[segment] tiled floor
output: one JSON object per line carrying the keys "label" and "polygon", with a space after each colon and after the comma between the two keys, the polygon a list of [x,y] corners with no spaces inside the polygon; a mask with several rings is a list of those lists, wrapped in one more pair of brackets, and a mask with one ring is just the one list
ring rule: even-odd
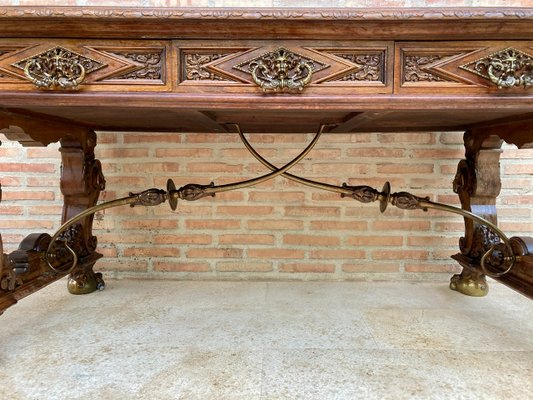
{"label": "tiled floor", "polygon": [[29,297],[5,312],[0,318],[0,399],[235,399],[485,399],[533,399],[533,301],[493,282],[488,298],[470,298],[448,290],[446,282],[192,282],[109,280],[105,291],[85,296],[71,296],[66,293],[65,282],[61,281]]}

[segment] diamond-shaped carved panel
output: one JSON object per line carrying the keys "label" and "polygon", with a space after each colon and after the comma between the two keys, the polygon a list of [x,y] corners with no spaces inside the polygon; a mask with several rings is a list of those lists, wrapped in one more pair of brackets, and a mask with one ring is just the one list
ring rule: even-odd
{"label": "diamond-shaped carved panel", "polygon": [[469,93],[482,93],[503,88],[527,88],[533,86],[533,57],[529,51],[532,47],[532,43],[519,41],[513,42],[458,42],[440,42],[398,43],[396,55],[401,61],[400,79],[396,82],[397,89],[401,88],[421,90],[432,90],[437,87],[443,92],[467,91]]}
{"label": "diamond-shaped carved panel", "polygon": [[312,81],[313,74],[329,67],[329,65],[287,49],[282,46],[276,49],[265,53],[236,65],[232,68],[251,75],[254,82],[264,90],[282,90],[286,89],[291,90],[296,89],[301,90]]}
{"label": "diamond-shaped carved panel", "polygon": [[86,75],[91,73],[106,66],[106,65],[88,57],[86,57],[72,50],[60,46],[56,46],[34,55],[27,57],[11,65],[24,71],[26,78],[32,82],[35,86],[45,88],[61,87],[62,88],[75,88],[84,80]]}
{"label": "diamond-shaped carved panel", "polygon": [[[103,90],[120,90],[119,86],[128,85],[135,85],[139,87],[143,85],[154,85],[154,91],[166,82],[165,72],[167,48],[162,41],[122,41],[115,43],[108,41],[96,41],[77,43],[71,41],[59,40],[51,45],[50,40],[36,40],[20,44],[20,40],[10,45],[9,40],[5,40],[4,48],[0,46],[0,52],[6,50],[8,45],[13,48],[8,54],[0,55],[0,73],[10,78],[9,83],[17,84],[13,88],[27,88],[20,85],[29,81],[38,87],[48,89],[68,89]],[[7,82],[6,78],[0,78]]]}
{"label": "diamond-shaped carved panel", "polygon": [[533,56],[511,47],[495,52],[483,57],[460,66],[459,68],[477,75],[488,80],[496,85],[500,88],[523,87],[533,86]]}

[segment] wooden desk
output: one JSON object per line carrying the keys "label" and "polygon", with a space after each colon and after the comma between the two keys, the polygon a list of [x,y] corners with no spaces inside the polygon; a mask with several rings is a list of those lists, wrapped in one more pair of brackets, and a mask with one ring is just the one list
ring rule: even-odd
{"label": "wooden desk", "polygon": [[[61,190],[64,195],[63,222],[95,204],[105,183],[99,161],[95,159],[96,131],[115,130],[225,132],[234,128],[228,124],[237,123],[247,132],[311,132],[326,123],[330,132],[465,131],[466,158],[460,161],[454,187],[463,207],[496,224],[495,202],[501,188],[498,164],[502,139],[523,148],[533,142],[533,8],[403,9],[182,9],[39,7],[5,7],[0,10],[0,129],[10,138],[28,146],[43,146],[60,140],[62,160]],[[68,273],[60,264],[55,272],[42,260],[51,236],[38,233],[22,241],[20,249],[1,258],[0,310]],[[463,274],[452,279],[452,286],[463,292],[480,295],[486,292],[485,276],[480,268],[480,257],[499,240],[486,226],[465,218],[465,235],[455,259],[464,267]],[[62,235],[79,257],[79,263],[71,273],[70,290],[79,293],[93,291],[98,283],[92,267],[100,256],[95,250],[96,240],[92,233],[92,216],[87,216]],[[511,271],[498,279],[528,296],[533,297],[533,258],[528,240],[512,240],[513,251],[520,259]],[[69,265],[69,254],[57,253],[55,261]]]}

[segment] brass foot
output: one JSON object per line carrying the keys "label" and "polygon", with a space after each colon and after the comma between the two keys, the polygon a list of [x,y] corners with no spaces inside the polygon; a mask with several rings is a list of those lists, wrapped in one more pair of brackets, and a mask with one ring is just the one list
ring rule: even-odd
{"label": "brass foot", "polygon": [[453,275],[450,281],[450,288],[468,296],[481,297],[486,296],[488,292],[488,285],[485,276],[474,272],[470,272],[464,269],[462,273]]}
{"label": "brass foot", "polygon": [[69,277],[67,285],[68,291],[72,294],[87,294],[93,292],[97,290],[103,290],[105,287],[105,283],[102,277],[102,273],[95,273],[91,271],[89,272],[83,272],[75,274],[74,273]]}

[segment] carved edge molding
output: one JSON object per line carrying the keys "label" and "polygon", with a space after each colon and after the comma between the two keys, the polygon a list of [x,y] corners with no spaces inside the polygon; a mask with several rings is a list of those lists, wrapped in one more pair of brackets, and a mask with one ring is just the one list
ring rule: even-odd
{"label": "carved edge molding", "polygon": [[102,7],[40,7],[9,6],[0,8],[0,18],[110,18],[123,19],[134,18],[157,19],[234,19],[238,20],[279,19],[297,20],[302,19],[355,20],[400,20],[404,19],[419,20],[470,19],[528,19],[533,18],[533,8],[420,8],[402,9],[398,8],[376,9],[352,8],[324,8],[308,9],[286,8],[282,9],[266,8],[235,9],[229,8],[124,8]]}

